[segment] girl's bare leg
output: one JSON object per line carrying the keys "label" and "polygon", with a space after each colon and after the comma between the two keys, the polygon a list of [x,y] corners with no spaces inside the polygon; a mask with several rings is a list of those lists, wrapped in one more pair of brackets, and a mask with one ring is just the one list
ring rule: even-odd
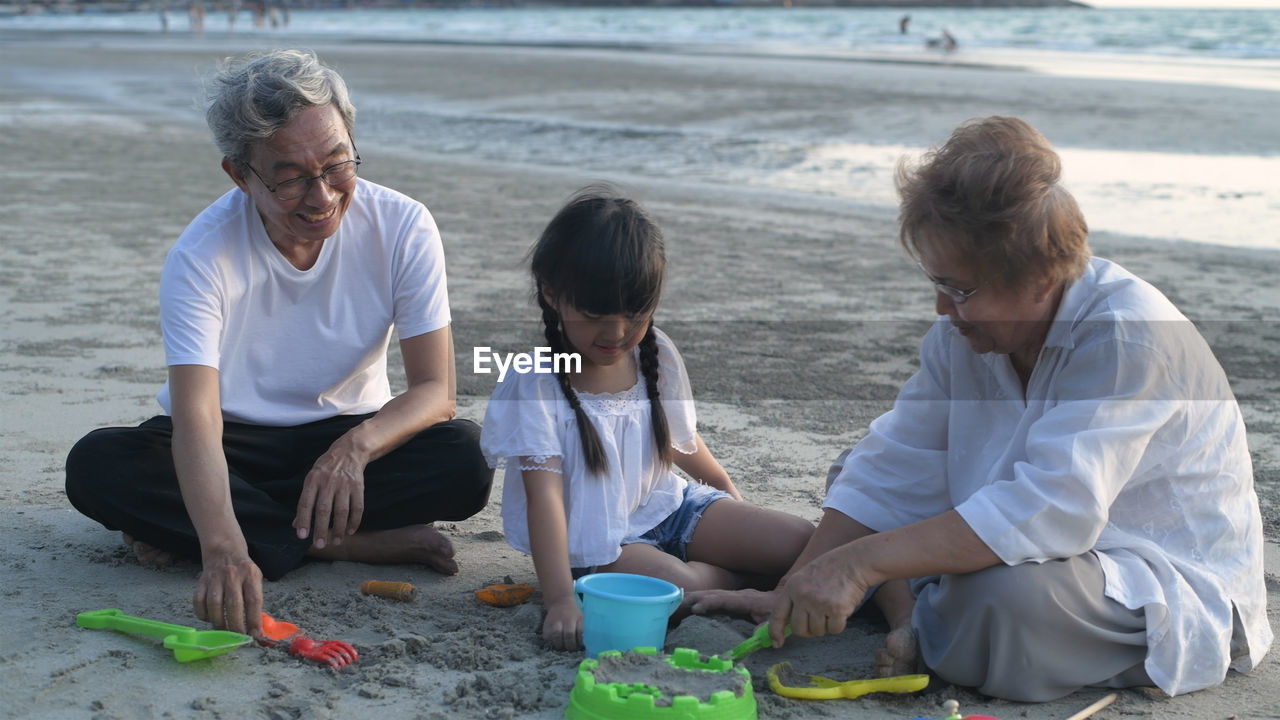
{"label": "girl's bare leg", "polygon": [[687,591],[714,589],[729,589],[738,587],[741,581],[737,573],[703,562],[693,561],[685,562],[653,546],[642,543],[623,545],[622,553],[617,560],[608,565],[599,567],[599,571],[633,573],[659,578],[672,583]]}
{"label": "girl's bare leg", "polygon": [[707,563],[747,576],[764,576],[770,590],[783,575],[789,571],[814,532],[814,525],[803,518],[779,511],[760,507],[744,502],[726,498],[714,502],[706,508],[686,549],[689,560]]}

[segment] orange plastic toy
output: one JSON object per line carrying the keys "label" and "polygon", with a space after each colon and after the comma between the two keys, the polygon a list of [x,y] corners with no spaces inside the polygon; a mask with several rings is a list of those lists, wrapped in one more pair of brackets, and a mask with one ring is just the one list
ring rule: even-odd
{"label": "orange plastic toy", "polygon": [[288,646],[289,654],[328,665],[334,668],[340,668],[356,662],[359,656],[355,648],[348,643],[336,640],[316,641],[308,637],[295,624],[276,620],[264,611],[261,616],[263,633],[266,638],[261,644],[273,646],[278,642],[292,639]]}
{"label": "orange plastic toy", "polygon": [[499,607],[512,607],[525,602],[532,596],[536,588],[531,585],[523,583],[503,583],[486,586],[475,591],[475,596],[480,600],[488,604]]}
{"label": "orange plastic toy", "polygon": [[401,582],[369,580],[362,583],[361,588],[363,593],[367,595],[374,595],[408,602],[414,600],[416,591],[413,585],[407,582]]}
{"label": "orange plastic toy", "polygon": [[300,629],[294,624],[288,622],[275,620],[274,618],[265,612],[261,613],[261,620],[264,637],[271,642],[263,641],[263,645],[273,645],[277,642],[287,639],[299,633]]}
{"label": "orange plastic toy", "polygon": [[334,668],[340,668],[355,662],[359,657],[357,652],[353,646],[342,641],[332,640],[317,642],[303,635],[293,640],[289,647],[289,654],[313,661],[326,664]]}

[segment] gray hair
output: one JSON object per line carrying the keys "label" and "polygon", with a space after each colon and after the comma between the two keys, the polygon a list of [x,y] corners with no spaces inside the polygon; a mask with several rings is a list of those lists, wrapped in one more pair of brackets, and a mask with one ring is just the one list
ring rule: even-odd
{"label": "gray hair", "polygon": [[313,52],[295,50],[275,50],[225,60],[213,80],[206,117],[216,146],[227,159],[242,165],[248,162],[253,144],[267,140],[305,109],[332,103],[338,110],[349,133],[354,131],[355,109],[350,100],[345,82],[335,70],[321,64]]}

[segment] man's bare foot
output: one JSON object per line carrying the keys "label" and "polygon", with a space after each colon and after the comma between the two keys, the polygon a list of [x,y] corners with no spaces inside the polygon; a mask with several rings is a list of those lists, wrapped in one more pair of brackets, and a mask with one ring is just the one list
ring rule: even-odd
{"label": "man's bare foot", "polygon": [[122,541],[133,551],[139,562],[143,567],[164,568],[173,565],[177,558],[174,554],[138,540],[126,533],[122,533]]}
{"label": "man's bare foot", "polygon": [[451,575],[458,573],[458,566],[454,558],[454,548],[449,540],[428,523],[380,531],[362,531],[343,539],[341,544],[329,543],[322,550],[313,545],[308,550],[309,556],[321,559],[383,564],[419,563],[425,565],[442,574]]}
{"label": "man's bare foot", "polygon": [[900,627],[889,632],[886,638],[884,647],[875,653],[876,667],[876,676],[882,678],[916,673],[917,667],[918,651],[916,633],[909,627]]}

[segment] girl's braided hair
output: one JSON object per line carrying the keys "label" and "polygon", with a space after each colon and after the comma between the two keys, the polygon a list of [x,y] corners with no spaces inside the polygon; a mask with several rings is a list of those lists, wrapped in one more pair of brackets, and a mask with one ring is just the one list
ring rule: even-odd
{"label": "girl's braided hair", "polygon": [[[651,316],[659,301],[666,266],[662,231],[637,203],[620,195],[613,186],[601,185],[581,189],[551,220],[530,253],[530,267],[535,280],[534,294],[542,315],[545,337],[553,354],[570,351],[559,312],[545,297],[549,294],[557,302],[593,315],[620,315],[647,318],[647,329],[639,345],[639,364],[650,402],[653,435],[661,463],[670,464],[672,456],[669,430],[659,391],[658,347]],[[588,469],[597,475],[607,470],[607,461],[598,433],[586,415],[566,373],[557,371],[559,385],[574,413]]]}

